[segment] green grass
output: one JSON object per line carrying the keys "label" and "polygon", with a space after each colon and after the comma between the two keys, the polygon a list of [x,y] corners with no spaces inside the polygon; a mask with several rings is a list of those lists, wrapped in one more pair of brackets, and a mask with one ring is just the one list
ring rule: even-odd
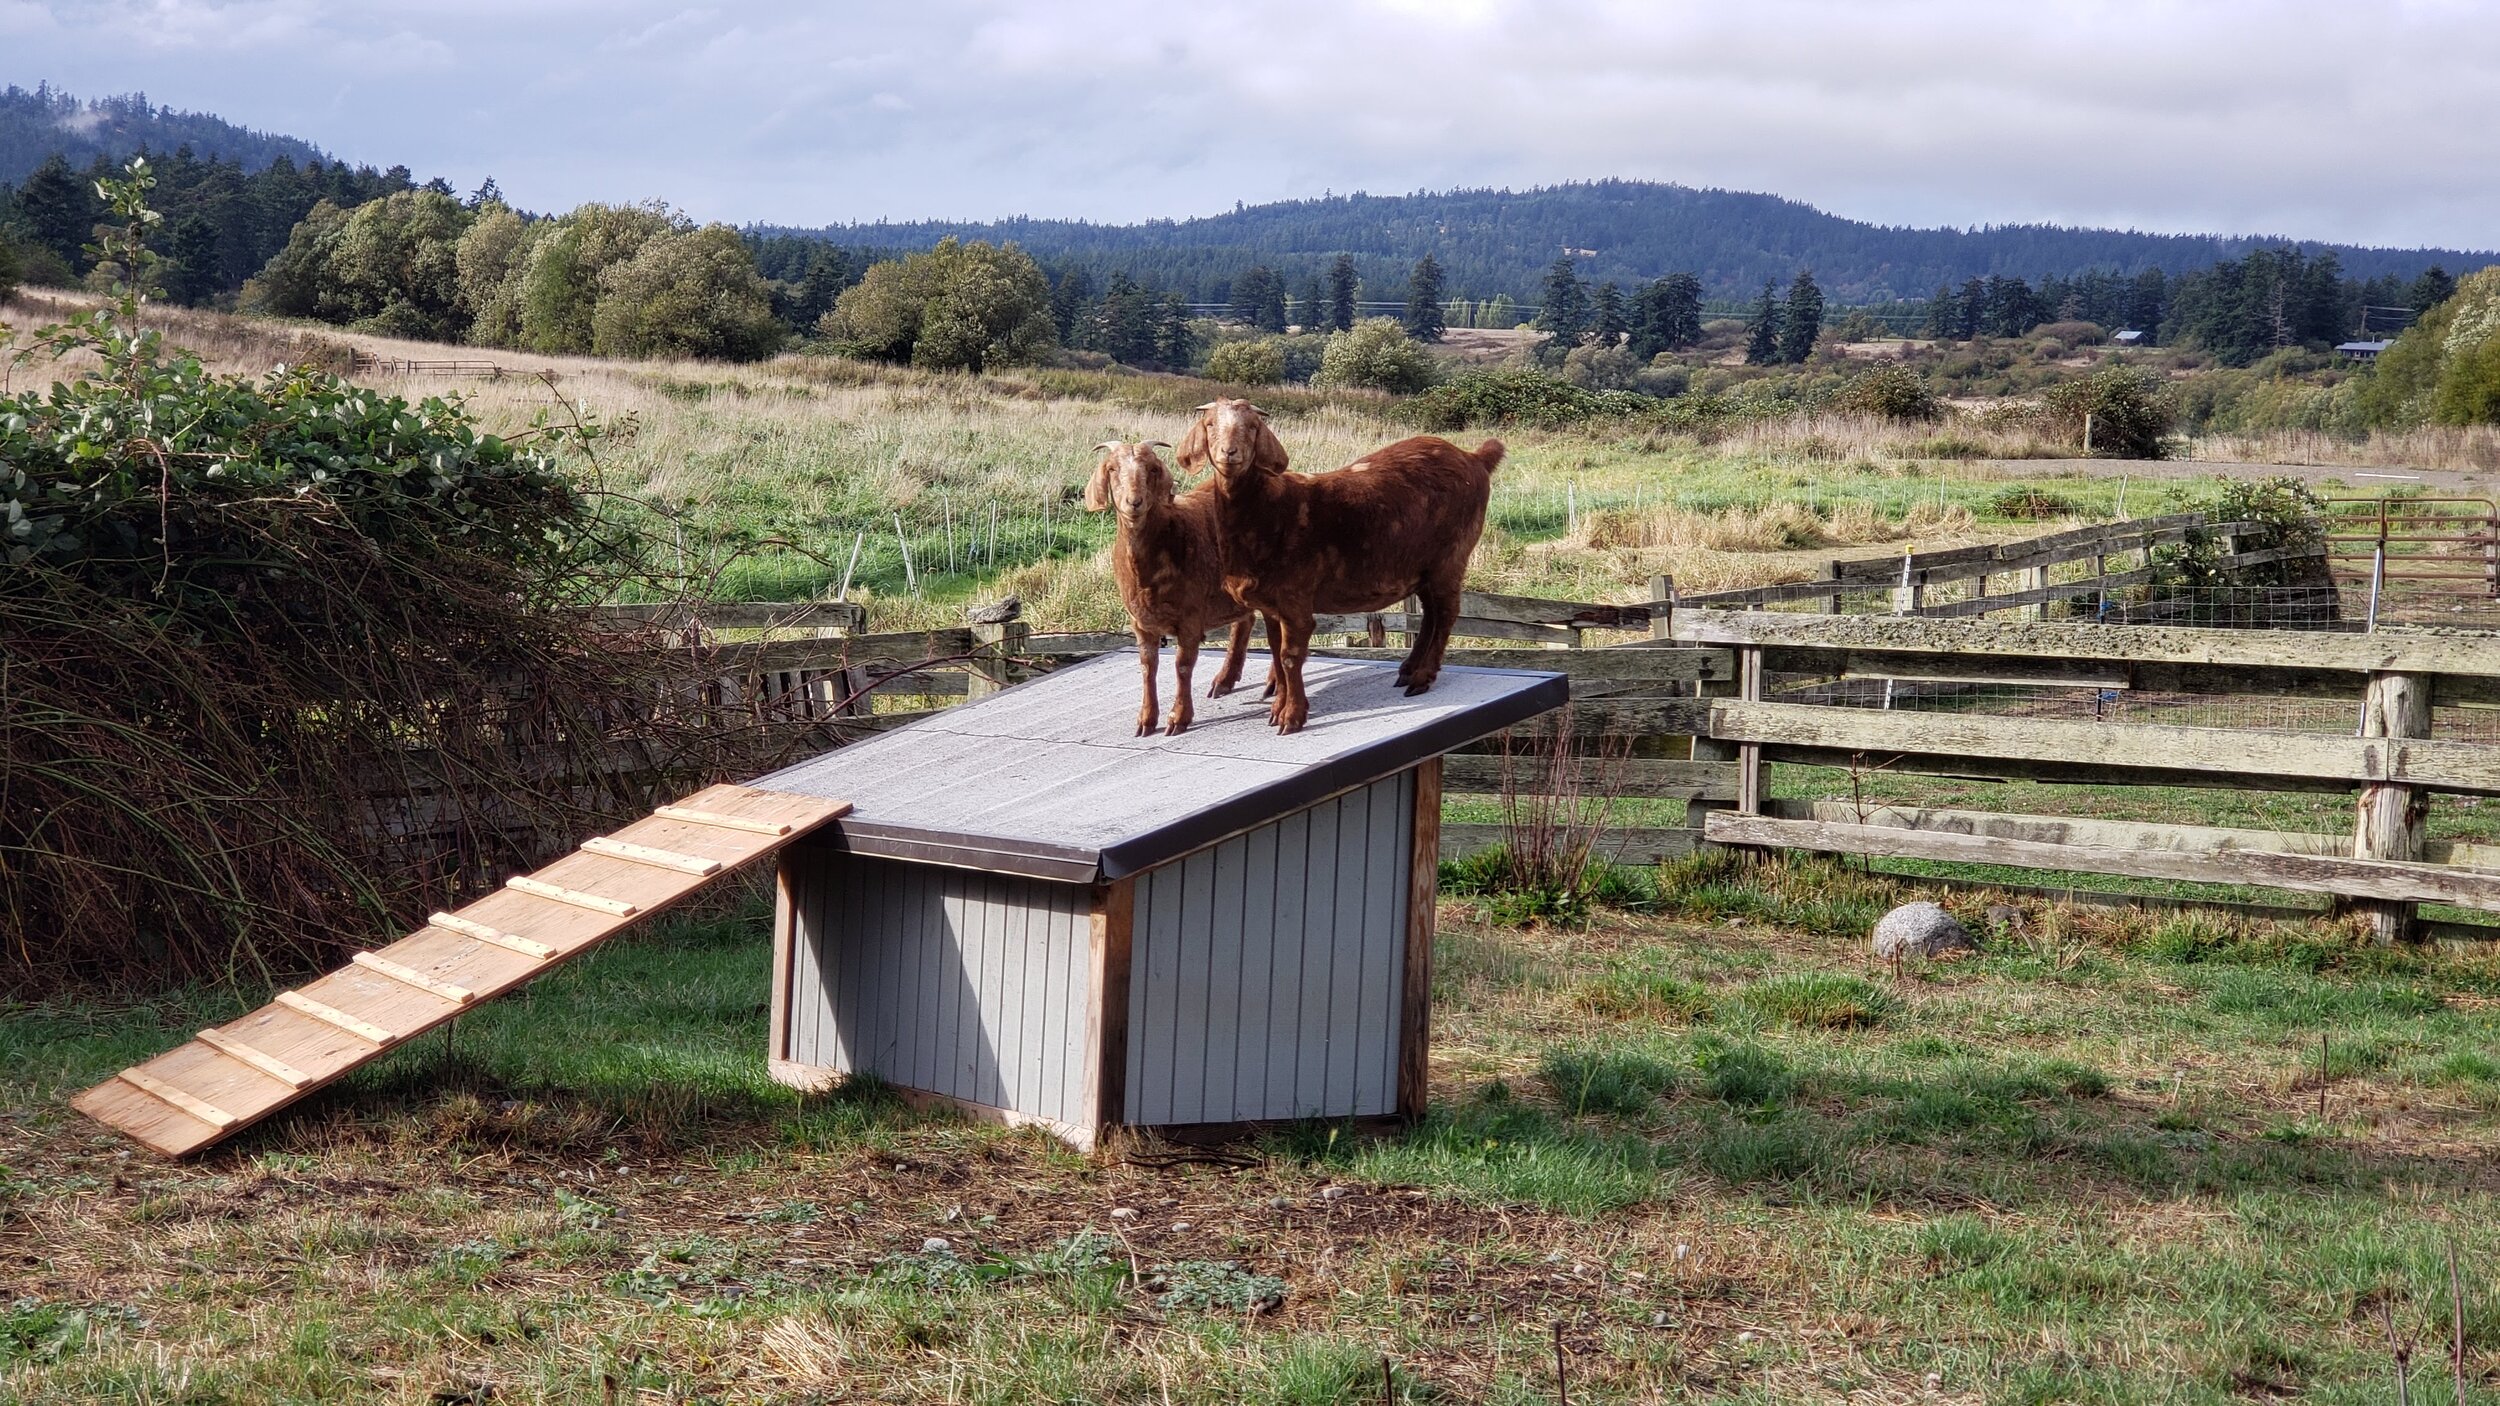
{"label": "green grass", "polygon": [[[1519,929],[1447,917],[1436,978],[1434,1109],[1419,1128],[1382,1138],[1321,1124],[1277,1134],[1251,1169],[1082,1160],[1040,1137],[916,1114],[877,1090],[803,1101],[763,1074],[763,923],[752,911],[671,925],[596,953],[325,1095],[193,1163],[148,1162],[61,1109],[65,1094],[237,1007],[243,997],[171,998],[133,1007],[12,1007],[0,1021],[0,1249],[20,1251],[0,1314],[0,1400],[254,1402],[601,1399],[1377,1402],[1385,1355],[1397,1400],[1551,1401],[1553,1325],[1562,1323],[1576,1400],[1794,1400],[1924,1393],[1993,1401],[2382,1401],[2389,1376],[2375,1304],[2424,1343],[2415,1399],[2443,1402],[2447,1245],[2466,1267],[2468,1360],[2479,1383],[2500,1365],[2500,1181],[2487,1156],[2500,1127],[2494,961],[2364,947],[2328,928],[2037,911],[2031,935],[1953,962],[1870,969],[1858,932],[1781,925],[1875,902],[1881,884],[1832,865],[1709,862],[1661,873],[1648,912],[1602,910],[1586,927]],[[2327,1111],[2317,1112],[2319,1034],[2327,1034]]]}

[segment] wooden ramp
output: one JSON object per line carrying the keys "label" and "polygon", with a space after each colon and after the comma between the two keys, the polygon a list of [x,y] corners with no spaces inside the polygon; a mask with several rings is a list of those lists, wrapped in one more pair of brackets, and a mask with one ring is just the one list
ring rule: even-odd
{"label": "wooden ramp", "polygon": [[73,1106],[157,1152],[179,1157],[212,1145],[486,1000],[505,993],[728,873],[849,811],[847,802],[720,784],[655,813],[479,900],[380,950],[356,953],[350,964],[82,1093]]}

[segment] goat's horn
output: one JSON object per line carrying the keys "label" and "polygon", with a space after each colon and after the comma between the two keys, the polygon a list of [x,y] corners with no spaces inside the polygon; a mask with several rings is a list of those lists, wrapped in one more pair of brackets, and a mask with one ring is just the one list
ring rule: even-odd
{"label": "goat's horn", "polygon": [[1211,410],[1217,407],[1221,402],[1219,401],[1212,401],[1202,404],[1196,408],[1198,411],[1203,412]]}
{"label": "goat's horn", "polygon": [[1174,448],[1170,442],[1162,441],[1151,441],[1147,442],[1150,447],[1156,447],[1168,450]]}
{"label": "goat's horn", "polygon": [[1093,449],[1099,453],[1106,453],[1118,448],[1122,442],[1114,440],[1105,440],[1096,444]]}

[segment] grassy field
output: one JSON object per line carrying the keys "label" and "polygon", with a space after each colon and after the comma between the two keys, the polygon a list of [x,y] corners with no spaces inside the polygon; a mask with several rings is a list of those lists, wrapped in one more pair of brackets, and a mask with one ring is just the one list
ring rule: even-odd
{"label": "grassy field", "polygon": [[62,1097],[239,1004],[171,998],[138,1009],[21,1008],[0,1019],[0,1398],[45,1402],[1128,1401],[1378,1402],[1397,1401],[1555,1402],[1558,1340],[1571,1401],[2393,1401],[2381,1306],[2417,1355],[2414,1401],[2448,1402],[2449,1248],[2461,1268],[2470,1399],[2500,1399],[2500,1183],[2487,1154],[2500,1112],[2500,961],[2378,952],[2316,925],[2280,930],[2040,911],[1977,958],[1893,972],[1867,965],[1858,935],[1892,891],[1833,869],[1709,865],[1671,872],[1661,894],[1574,931],[1505,929],[1448,900],[1438,960],[1433,1115],[1410,1134],[1374,1141],[1315,1126],[1223,1163],[1070,1155],[1042,1137],[920,1116],[868,1092],[802,1102],[763,1075],[764,933],[757,912],[683,923],[592,957],[192,1164],[156,1163],[64,1110]]}

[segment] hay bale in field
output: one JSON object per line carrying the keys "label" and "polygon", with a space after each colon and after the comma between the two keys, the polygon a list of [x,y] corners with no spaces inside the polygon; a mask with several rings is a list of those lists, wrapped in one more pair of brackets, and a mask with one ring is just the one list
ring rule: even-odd
{"label": "hay bale in field", "polygon": [[1975,951],[1978,945],[1969,930],[1934,902],[1920,901],[1900,905],[1880,918],[1872,930],[1871,947],[1879,959],[1892,960],[1914,955],[1934,958],[1951,952]]}

